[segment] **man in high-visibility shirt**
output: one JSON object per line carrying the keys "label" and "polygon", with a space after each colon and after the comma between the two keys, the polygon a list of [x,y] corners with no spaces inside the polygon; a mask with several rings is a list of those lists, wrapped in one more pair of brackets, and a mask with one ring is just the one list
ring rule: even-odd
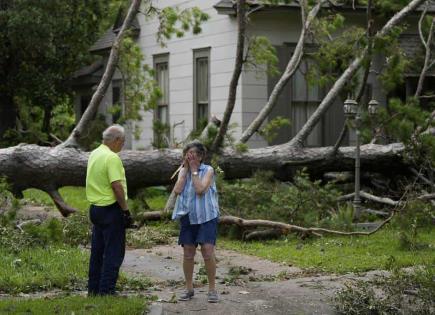
{"label": "man in high-visibility shirt", "polygon": [[127,200],[127,188],[124,167],[118,154],[124,145],[125,137],[124,127],[118,125],[112,125],[103,132],[103,143],[90,154],[87,166],[86,187],[87,198],[90,203],[90,219],[93,224],[89,272],[88,295],[107,295],[114,294],[120,267],[123,261],[125,253],[125,230],[127,222],[131,219],[128,211]]}

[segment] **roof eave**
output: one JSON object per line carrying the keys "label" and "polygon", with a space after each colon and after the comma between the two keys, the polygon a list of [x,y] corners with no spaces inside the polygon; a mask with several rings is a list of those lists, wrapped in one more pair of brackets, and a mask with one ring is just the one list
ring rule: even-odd
{"label": "roof eave", "polygon": [[[219,14],[236,16],[236,8],[233,3],[229,0],[222,0],[213,6]],[[289,3],[291,4],[267,5],[261,5],[264,7],[260,10],[270,9],[268,10],[285,10],[299,8],[299,4],[295,3]],[[340,10],[347,11],[360,12],[364,12],[367,10],[366,6],[358,5],[354,7],[352,6],[346,6],[338,8]],[[435,5],[431,5],[426,12],[431,13],[435,12]],[[414,11],[419,14],[420,12],[424,10],[424,6],[420,6]],[[250,6],[258,6],[258,3],[251,3]]]}

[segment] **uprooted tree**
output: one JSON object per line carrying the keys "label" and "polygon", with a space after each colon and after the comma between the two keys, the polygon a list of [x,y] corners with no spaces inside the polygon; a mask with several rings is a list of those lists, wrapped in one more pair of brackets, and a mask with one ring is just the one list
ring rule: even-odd
{"label": "uprooted tree", "polygon": [[[409,14],[426,2],[422,0],[413,0],[399,10],[380,28],[375,32],[372,25],[370,3],[368,11],[367,36],[370,40],[365,41],[365,46],[348,56],[341,73],[335,74],[333,83],[318,107],[292,140],[287,143],[258,149],[222,148],[223,140],[226,133],[234,105],[238,79],[244,62],[247,58],[243,57],[244,51],[246,16],[246,5],[244,0],[237,2],[239,32],[235,68],[230,87],[227,106],[223,120],[211,145],[211,152],[220,168],[224,171],[226,178],[238,178],[249,177],[258,169],[272,170],[280,180],[290,180],[296,171],[304,167],[314,176],[320,176],[326,172],[335,171],[349,171],[353,169],[355,147],[328,147],[312,148],[304,147],[307,138],[335,99],[355,85],[355,76],[360,69],[370,69],[373,45],[386,39],[391,33],[398,34],[398,27]],[[63,201],[57,189],[63,186],[84,186],[88,153],[80,150],[80,141],[91,119],[94,115],[108,86],[118,61],[120,44],[133,19],[138,13],[142,0],[133,0],[120,30],[112,47],[107,65],[102,79],[81,119],[66,141],[54,148],[23,144],[18,146],[0,149],[0,175],[6,176],[14,192],[18,194],[26,188],[37,188],[47,192],[51,196],[62,215],[66,216],[75,211]],[[361,149],[361,162],[364,170],[377,172],[389,176],[397,174],[412,174],[416,165],[421,165],[422,156],[430,157],[425,166],[431,173],[433,165],[430,149],[421,149],[423,144],[432,147],[433,139],[430,134],[435,112],[430,113],[425,112],[418,113],[415,125],[407,131],[413,136],[407,141],[397,138],[395,143],[380,145],[372,144],[364,145]],[[181,149],[164,149],[151,151],[122,151],[121,156],[124,163],[130,192],[134,192],[141,187],[171,184],[170,177],[181,163]],[[271,94],[267,103],[252,124],[246,129],[238,143],[246,143],[252,135],[258,131],[270,112],[283,88],[299,66],[304,54],[304,44],[313,24],[316,20],[318,12],[326,7],[334,9],[337,4],[330,1],[318,0],[310,7],[307,1],[300,1],[302,29],[296,48],[285,70]],[[409,104],[398,103],[396,117],[402,118],[398,124],[407,118]],[[425,38],[426,52],[431,46],[433,23],[426,33],[421,26],[422,38]],[[223,222],[245,225],[256,224],[235,218],[227,218]],[[386,121],[380,121],[376,129],[386,133],[391,126],[384,126]],[[329,232],[313,229],[298,228],[302,232],[313,233]],[[427,180],[424,171],[420,168],[416,175]],[[289,231],[298,229],[292,226],[280,226],[279,228]],[[431,64],[425,61],[423,71],[424,76]],[[360,82],[360,90],[364,89],[366,78]],[[261,226],[270,226],[264,222],[255,222]],[[413,100],[417,106],[421,97]],[[406,126],[413,124],[407,119]],[[385,52],[393,54],[391,50]]]}

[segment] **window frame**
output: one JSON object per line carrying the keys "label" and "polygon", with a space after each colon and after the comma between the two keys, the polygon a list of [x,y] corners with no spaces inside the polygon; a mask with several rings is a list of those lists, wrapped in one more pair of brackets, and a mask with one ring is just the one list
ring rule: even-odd
{"label": "window frame", "polygon": [[[198,127],[198,115],[200,102],[199,104],[198,99],[198,84],[197,71],[198,69],[197,64],[199,59],[207,58],[207,67],[208,65],[207,72],[207,101],[208,99],[207,106],[207,121],[209,121],[210,117],[211,100],[210,99],[210,80],[211,74],[210,67],[211,63],[210,56],[211,47],[204,47],[206,48],[193,49],[193,76],[192,74],[193,80],[193,128],[195,131]],[[205,104],[204,102],[200,104]]]}
{"label": "window frame", "polygon": [[169,120],[170,116],[169,114],[170,108],[170,90],[169,69],[169,53],[165,53],[163,54],[153,55],[153,60],[154,78],[158,84],[158,66],[162,64],[166,64],[167,70],[167,80],[168,92],[166,96],[167,100],[167,104],[160,104],[158,100],[157,103],[156,108],[154,111],[154,120],[160,120],[159,117],[159,107],[161,106],[165,106],[166,108],[166,122],[169,126],[170,122]]}
{"label": "window frame", "polygon": [[[123,115],[125,110],[124,106],[123,93],[122,88],[120,82],[118,82],[114,81],[113,83],[112,81],[112,106],[116,105],[117,103],[120,107],[121,105],[121,112],[119,113],[119,117],[116,117],[112,112],[112,123],[117,123],[119,120]],[[115,92],[117,89],[118,93],[118,100],[116,103],[115,98]]]}

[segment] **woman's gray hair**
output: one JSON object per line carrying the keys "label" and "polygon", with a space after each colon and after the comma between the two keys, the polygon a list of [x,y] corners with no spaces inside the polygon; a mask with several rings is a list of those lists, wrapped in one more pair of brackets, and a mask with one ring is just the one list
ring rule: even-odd
{"label": "woman's gray hair", "polygon": [[125,132],[124,128],[121,125],[115,124],[108,127],[108,128],[104,130],[102,134],[103,142],[108,143],[110,143],[116,140],[117,139],[124,139],[125,137]]}
{"label": "woman's gray hair", "polygon": [[201,158],[201,160],[204,160],[206,156],[207,150],[205,146],[199,141],[197,140],[195,140],[185,145],[183,149],[183,156],[185,156],[188,151],[192,148],[194,148]]}

